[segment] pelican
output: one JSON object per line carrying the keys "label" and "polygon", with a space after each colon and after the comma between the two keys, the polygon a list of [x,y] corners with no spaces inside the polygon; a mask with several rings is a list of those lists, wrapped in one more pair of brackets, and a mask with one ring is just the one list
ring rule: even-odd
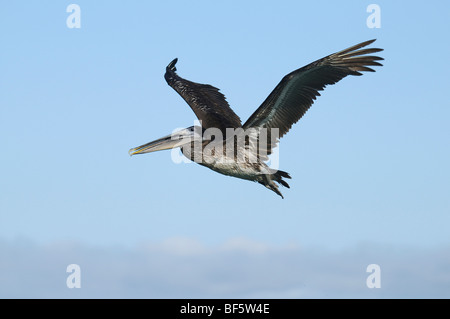
{"label": "pelican", "polygon": [[365,48],[376,40],[369,40],[332,54],[311,63],[286,75],[258,108],[243,125],[240,119],[230,107],[225,97],[217,88],[207,84],[201,84],[189,81],[177,75],[175,66],[178,60],[176,57],[166,68],[165,81],[189,104],[202,126],[195,125],[185,129],[176,131],[169,135],[129,150],[130,155],[142,154],[181,147],[181,151],[188,159],[222,174],[260,183],[280,196],[284,198],[277,184],[289,188],[289,184],[284,179],[292,178],[288,173],[269,166],[269,156],[279,141],[306,112],[327,85],[333,85],[348,75],[361,76],[363,71],[375,72],[370,66],[383,66],[378,61],[384,59],[370,54],[384,50],[377,48]]}

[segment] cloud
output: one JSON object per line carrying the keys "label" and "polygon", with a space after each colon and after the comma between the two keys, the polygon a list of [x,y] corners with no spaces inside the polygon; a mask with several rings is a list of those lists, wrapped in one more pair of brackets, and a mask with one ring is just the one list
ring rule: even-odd
{"label": "cloud", "polygon": [[[189,238],[170,238],[163,242],[142,244],[133,248],[107,247],[94,247],[77,243],[62,242],[45,245],[37,245],[27,241],[0,241],[0,298],[7,298],[450,298],[450,247],[419,249],[368,244],[337,252],[323,249],[296,245],[272,246],[242,238],[234,238],[220,245],[209,246]],[[68,289],[66,285],[66,267],[70,264],[78,264],[81,269],[81,288]],[[381,288],[369,289],[366,284],[367,266],[373,263],[381,266]]]}

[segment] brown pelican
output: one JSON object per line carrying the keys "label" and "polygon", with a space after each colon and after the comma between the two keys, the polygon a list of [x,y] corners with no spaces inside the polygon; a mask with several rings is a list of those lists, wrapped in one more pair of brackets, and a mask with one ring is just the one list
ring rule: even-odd
{"label": "brown pelican", "polygon": [[193,126],[135,148],[130,149],[129,155],[141,154],[180,147],[183,154],[187,158],[222,174],[257,182],[283,197],[275,182],[289,188],[289,186],[283,178],[291,178],[288,173],[268,166],[267,161],[278,141],[306,112],[311,106],[321,90],[327,86],[336,83],[348,75],[361,75],[363,71],[375,72],[370,66],[382,66],[378,61],[384,59],[370,54],[383,51],[377,48],[364,48],[376,40],[371,40],[353,46],[313,62],[286,75],[260,106],[242,126],[240,119],[230,107],[223,94],[217,88],[207,84],[200,84],[183,79],[176,74],[176,58],[166,67],[165,80],[188,104],[201,122],[201,126]]}

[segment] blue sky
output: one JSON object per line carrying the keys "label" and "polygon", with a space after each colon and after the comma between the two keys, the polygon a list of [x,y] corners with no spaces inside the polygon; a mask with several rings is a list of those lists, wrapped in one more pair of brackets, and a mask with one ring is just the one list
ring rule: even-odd
{"label": "blue sky", "polygon": [[[65,259],[59,259],[58,251],[74,252],[72,263],[95,265],[131,254],[145,258],[148,244],[173,257],[173,272],[185,270],[183,262],[166,247],[174,241],[179,250],[201,247],[202,265],[212,272],[209,280],[203,278],[204,285],[214,287],[221,274],[232,277],[225,262],[222,270],[207,257],[226,260],[228,243],[236,243],[230,250],[239,257],[240,245],[267,258],[274,254],[291,265],[283,247],[295,247],[293,255],[308,257],[302,249],[317,251],[324,262],[338,259],[348,266],[348,255],[364,264],[363,250],[354,247],[377,247],[374,258],[384,261],[383,269],[389,269],[390,262],[421,277],[420,269],[411,270],[411,261],[433,256],[429,263],[438,278],[447,278],[448,289],[437,288],[423,273],[426,290],[416,296],[450,296],[449,263],[441,254],[448,251],[450,215],[450,139],[448,89],[448,65],[450,45],[446,39],[448,2],[431,6],[418,1],[400,2],[376,1],[381,9],[381,29],[369,29],[366,24],[368,2],[297,1],[247,2],[176,1],[156,3],[140,1],[52,1],[38,2],[12,1],[1,4],[0,97],[1,174],[0,185],[0,256],[10,256],[0,264],[0,296],[59,296],[61,291],[28,290],[18,270],[25,266],[30,251],[43,279],[61,264],[64,284]],[[280,169],[291,173],[290,189],[282,189],[284,200],[258,184],[221,175],[195,164],[174,164],[168,151],[129,158],[128,149],[171,133],[174,128],[193,126],[195,115],[163,78],[166,64],[178,56],[178,75],[197,82],[211,84],[221,89],[237,114],[245,121],[287,73],[317,59],[360,42],[376,38],[374,46],[383,48],[384,65],[374,73],[345,79],[326,89],[308,112],[280,142]],[[315,286],[315,282],[302,282],[302,287],[285,287],[282,279],[272,287],[259,287],[257,277],[241,290],[232,288],[210,296],[298,296],[360,296],[345,285],[339,290],[342,273],[326,268],[336,284]],[[212,290],[195,289],[187,282],[180,291],[176,285],[168,285],[163,297],[209,296]],[[69,29],[66,24],[68,4],[77,3],[81,9],[81,29]],[[123,285],[114,296],[156,297],[130,285]],[[408,284],[382,289],[376,296],[405,296]],[[251,257],[245,267],[233,269],[233,274],[244,275],[246,267],[258,270],[261,265]],[[93,292],[83,287],[76,296],[109,296],[106,288]],[[135,265],[129,261],[119,270],[124,282]],[[105,261],[91,253],[97,249],[106,252]],[[406,256],[392,254],[397,249]],[[319,267],[312,267],[320,277]],[[195,264],[195,253],[189,261]]]}

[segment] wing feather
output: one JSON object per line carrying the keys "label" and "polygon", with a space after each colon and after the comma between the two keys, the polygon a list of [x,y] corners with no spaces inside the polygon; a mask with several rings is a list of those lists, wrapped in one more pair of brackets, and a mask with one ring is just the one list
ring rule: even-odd
{"label": "wing feather", "polygon": [[306,113],[322,90],[328,85],[334,84],[348,75],[353,75],[358,76],[367,71],[374,72],[369,66],[381,66],[382,64],[378,62],[384,58],[366,54],[370,54],[382,51],[382,49],[374,48],[360,49],[374,42],[376,40],[370,40],[356,45],[318,60],[307,65],[286,75],[261,105],[250,117],[243,126],[244,130],[251,127],[268,128],[278,128],[280,138]]}
{"label": "wing feather", "polygon": [[208,84],[201,84],[189,81],[180,77],[176,73],[176,67],[177,59],[174,59],[166,68],[165,78],[167,82],[188,104],[202,123],[202,127],[205,129],[213,127],[221,129],[224,134],[226,128],[236,128],[241,127],[241,120],[230,107],[224,95],[218,91],[219,89]]}

